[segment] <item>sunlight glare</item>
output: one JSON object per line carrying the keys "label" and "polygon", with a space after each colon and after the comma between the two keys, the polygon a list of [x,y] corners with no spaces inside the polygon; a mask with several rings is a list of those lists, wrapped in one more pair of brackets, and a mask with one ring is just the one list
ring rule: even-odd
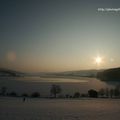
{"label": "sunlight glare", "polygon": [[98,65],[100,65],[102,61],[102,58],[99,56],[98,55],[95,59],[95,63]]}

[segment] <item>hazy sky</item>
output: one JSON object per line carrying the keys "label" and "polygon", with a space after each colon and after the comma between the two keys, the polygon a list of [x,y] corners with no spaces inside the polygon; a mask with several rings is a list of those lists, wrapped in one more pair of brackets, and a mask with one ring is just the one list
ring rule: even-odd
{"label": "hazy sky", "polygon": [[95,64],[95,57],[99,56],[103,59],[98,68],[120,67],[120,11],[117,12],[113,11],[112,12],[108,11],[98,11],[98,8],[120,8],[120,0],[0,0],[0,67],[25,71],[31,71],[35,72],[40,71],[63,71],[70,70],[91,69],[95,69],[99,66]]}

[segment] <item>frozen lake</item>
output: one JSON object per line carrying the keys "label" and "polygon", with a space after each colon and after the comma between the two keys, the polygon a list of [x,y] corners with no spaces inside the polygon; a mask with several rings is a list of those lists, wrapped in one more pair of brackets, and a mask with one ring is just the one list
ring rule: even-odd
{"label": "frozen lake", "polygon": [[[7,87],[7,92],[11,92],[14,91],[18,93],[19,95],[23,93],[31,94],[32,92],[36,92],[36,91],[40,93],[42,97],[43,96],[48,96],[50,95],[50,91],[51,85],[56,84],[61,86],[62,90],[62,95],[69,94],[73,95],[75,93],[73,92],[88,93],[86,92],[90,89],[100,90],[102,88],[110,88],[114,87],[115,82],[113,83],[107,83],[102,81],[95,78],[78,77],[76,78],[50,78],[32,77],[23,77],[13,78],[7,77],[9,78],[2,77],[4,78],[0,78],[0,88],[4,86]],[[120,84],[119,82],[118,84]]]}
{"label": "frozen lake", "polygon": [[52,99],[27,99],[26,102],[22,102],[22,98],[4,98],[0,97],[0,120],[119,120],[120,118],[120,100],[118,99],[94,99],[68,100],[64,100],[56,99],[58,100]]}

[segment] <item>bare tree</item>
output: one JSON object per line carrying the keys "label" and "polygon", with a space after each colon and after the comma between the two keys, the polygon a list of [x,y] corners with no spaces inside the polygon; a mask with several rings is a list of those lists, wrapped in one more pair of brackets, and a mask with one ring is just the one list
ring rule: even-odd
{"label": "bare tree", "polygon": [[1,95],[5,96],[6,94],[7,89],[4,85],[1,89]]}
{"label": "bare tree", "polygon": [[80,98],[80,93],[79,92],[75,92],[73,96],[73,98]]}
{"label": "bare tree", "polygon": [[58,85],[52,85],[50,91],[51,95],[54,95],[55,99],[57,95],[57,94],[61,93],[62,90],[60,86]]}
{"label": "bare tree", "polygon": [[35,98],[40,97],[40,93],[38,92],[33,92],[31,95],[31,97]]}
{"label": "bare tree", "polygon": [[110,89],[110,97],[113,98],[114,93],[114,89]]}
{"label": "bare tree", "polygon": [[98,93],[99,93],[100,97],[104,97],[105,95],[105,91],[102,87],[102,89],[100,89]]}
{"label": "bare tree", "polygon": [[106,96],[108,99],[109,95],[109,89],[107,88],[105,90]]}
{"label": "bare tree", "polygon": [[88,90],[88,93],[89,97],[96,98],[98,97],[98,92],[95,90],[92,89]]}
{"label": "bare tree", "polygon": [[120,93],[120,89],[119,86],[116,86],[114,90],[114,95],[115,97],[119,97]]}

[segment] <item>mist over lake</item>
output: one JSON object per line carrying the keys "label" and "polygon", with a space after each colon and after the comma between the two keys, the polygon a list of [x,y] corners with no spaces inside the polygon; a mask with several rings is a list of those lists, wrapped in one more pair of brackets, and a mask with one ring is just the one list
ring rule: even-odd
{"label": "mist over lake", "polygon": [[55,84],[60,85],[62,89],[62,93],[60,93],[64,95],[67,94],[71,94],[71,96],[74,92],[87,93],[88,90],[91,89],[100,90],[102,88],[114,88],[116,84],[117,85],[120,83],[112,82],[107,83],[98,79],[95,78],[79,77],[72,79],[74,78],[54,78],[32,77],[1,77],[0,80],[0,87],[4,87],[3,86],[7,87],[7,91],[9,92],[14,91],[20,94],[22,93],[26,93],[31,94],[33,92],[41,92],[39,93],[43,96],[48,96],[50,95],[50,91],[51,85]]}

